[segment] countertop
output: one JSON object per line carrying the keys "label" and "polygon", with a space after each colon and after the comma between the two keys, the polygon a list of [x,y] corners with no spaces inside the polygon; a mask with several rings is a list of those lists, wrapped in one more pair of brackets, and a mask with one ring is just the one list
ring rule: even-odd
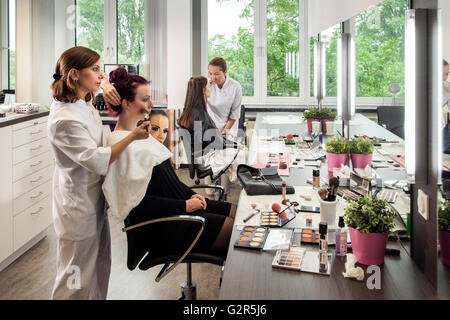
{"label": "countertop", "polygon": [[40,111],[35,113],[27,114],[7,113],[5,118],[0,118],[0,128],[8,126],[27,121],[32,120],[38,118],[44,117],[49,115],[49,111],[47,110],[42,110]]}

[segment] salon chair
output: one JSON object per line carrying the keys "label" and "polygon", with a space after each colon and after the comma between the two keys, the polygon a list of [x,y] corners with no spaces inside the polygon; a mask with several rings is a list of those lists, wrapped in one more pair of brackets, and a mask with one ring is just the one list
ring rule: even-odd
{"label": "salon chair", "polygon": [[[164,265],[154,281],[158,282],[166,276],[180,264],[186,263],[187,269],[187,280],[181,286],[181,295],[177,300],[196,300],[196,284],[192,280],[192,263],[208,263],[223,266],[226,258],[226,252],[194,252],[193,249],[200,237],[205,227],[205,219],[199,216],[177,215],[142,222],[138,221],[133,221],[129,216],[125,220],[125,226],[121,231],[126,232],[128,249],[127,264],[128,269],[132,271],[137,267],[141,270],[145,271],[157,265]],[[152,241],[149,245],[147,238],[143,235],[155,234],[152,230],[156,229],[164,223],[169,223],[178,222],[189,224],[194,223],[198,226],[198,233],[187,249],[183,254],[177,254],[170,251],[170,248],[164,247],[164,244],[157,241]]]}
{"label": "salon chair", "polygon": [[388,130],[404,140],[404,132],[405,110],[404,106],[379,106],[377,109],[378,123],[383,126]]}
{"label": "salon chair", "polygon": [[[195,186],[190,187],[194,189],[200,188],[207,189],[214,189],[220,192],[218,201],[222,201],[224,193],[224,188],[220,184],[220,178],[228,169],[236,158],[237,156],[237,152],[236,154],[231,162],[222,170],[215,176],[213,172],[209,166],[205,166],[196,162],[195,159],[201,157],[204,151],[205,150],[200,150],[197,152],[193,151],[191,141],[192,138],[190,132],[186,129],[176,126],[177,135],[182,141],[188,163],[189,174],[191,179],[195,180]],[[210,185],[200,185],[200,179],[203,179],[209,176],[212,182],[216,184]]]}
{"label": "salon chair", "polygon": [[243,143],[241,144],[247,145],[247,138],[246,134],[247,124],[248,123],[245,117],[245,105],[241,105],[241,108],[239,122],[239,126],[238,124],[239,131],[237,136],[237,140],[241,142]]}

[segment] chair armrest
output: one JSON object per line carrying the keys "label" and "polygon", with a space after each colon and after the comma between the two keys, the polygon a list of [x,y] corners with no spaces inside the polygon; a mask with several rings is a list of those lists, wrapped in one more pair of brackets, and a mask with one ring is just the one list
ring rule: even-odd
{"label": "chair armrest", "polygon": [[201,225],[200,229],[197,235],[187,250],[183,254],[170,268],[166,269],[156,277],[155,281],[158,282],[173,270],[177,265],[181,263],[190,252],[198,241],[200,237],[203,232],[205,225],[205,218],[198,216],[179,215],[175,216],[172,216],[164,218],[153,219],[128,227],[122,229],[123,232],[127,232],[134,229],[147,225],[154,224],[162,222],[187,221],[200,223]]}
{"label": "chair armrest", "polygon": [[217,185],[196,185],[189,188],[194,189],[215,189],[220,191],[220,196],[218,201],[222,201],[223,196],[225,191],[223,186]]}

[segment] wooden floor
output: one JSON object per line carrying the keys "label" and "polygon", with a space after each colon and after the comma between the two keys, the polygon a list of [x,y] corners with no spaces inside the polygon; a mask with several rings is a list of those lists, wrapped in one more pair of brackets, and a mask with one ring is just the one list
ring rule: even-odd
{"label": "wooden floor", "polygon": [[[180,286],[186,279],[186,265],[180,265],[165,278],[158,283],[154,280],[162,267],[158,266],[146,271],[135,270],[130,272],[126,266],[126,258],[127,252],[125,235],[120,229],[122,225],[111,225],[112,251],[112,268],[111,272],[108,299],[117,300],[159,300],[170,300],[178,298],[180,294]],[[19,299],[36,300],[45,300],[50,298],[56,274],[56,235],[52,225],[48,230],[49,235],[0,273],[0,300],[15,300]],[[221,266],[208,264],[193,264],[193,280],[197,285],[197,299],[210,300],[219,298]],[[238,186],[233,186],[231,190],[231,196],[228,200],[236,204],[240,190]],[[193,184],[188,177],[187,170],[184,169],[177,171],[182,181],[189,185]]]}

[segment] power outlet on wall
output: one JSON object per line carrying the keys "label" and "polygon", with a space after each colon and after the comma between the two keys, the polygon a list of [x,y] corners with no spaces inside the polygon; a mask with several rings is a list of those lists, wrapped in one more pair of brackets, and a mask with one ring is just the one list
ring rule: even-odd
{"label": "power outlet on wall", "polygon": [[418,191],[418,196],[417,201],[418,211],[423,218],[428,221],[429,219],[429,196],[424,192],[420,189]]}

